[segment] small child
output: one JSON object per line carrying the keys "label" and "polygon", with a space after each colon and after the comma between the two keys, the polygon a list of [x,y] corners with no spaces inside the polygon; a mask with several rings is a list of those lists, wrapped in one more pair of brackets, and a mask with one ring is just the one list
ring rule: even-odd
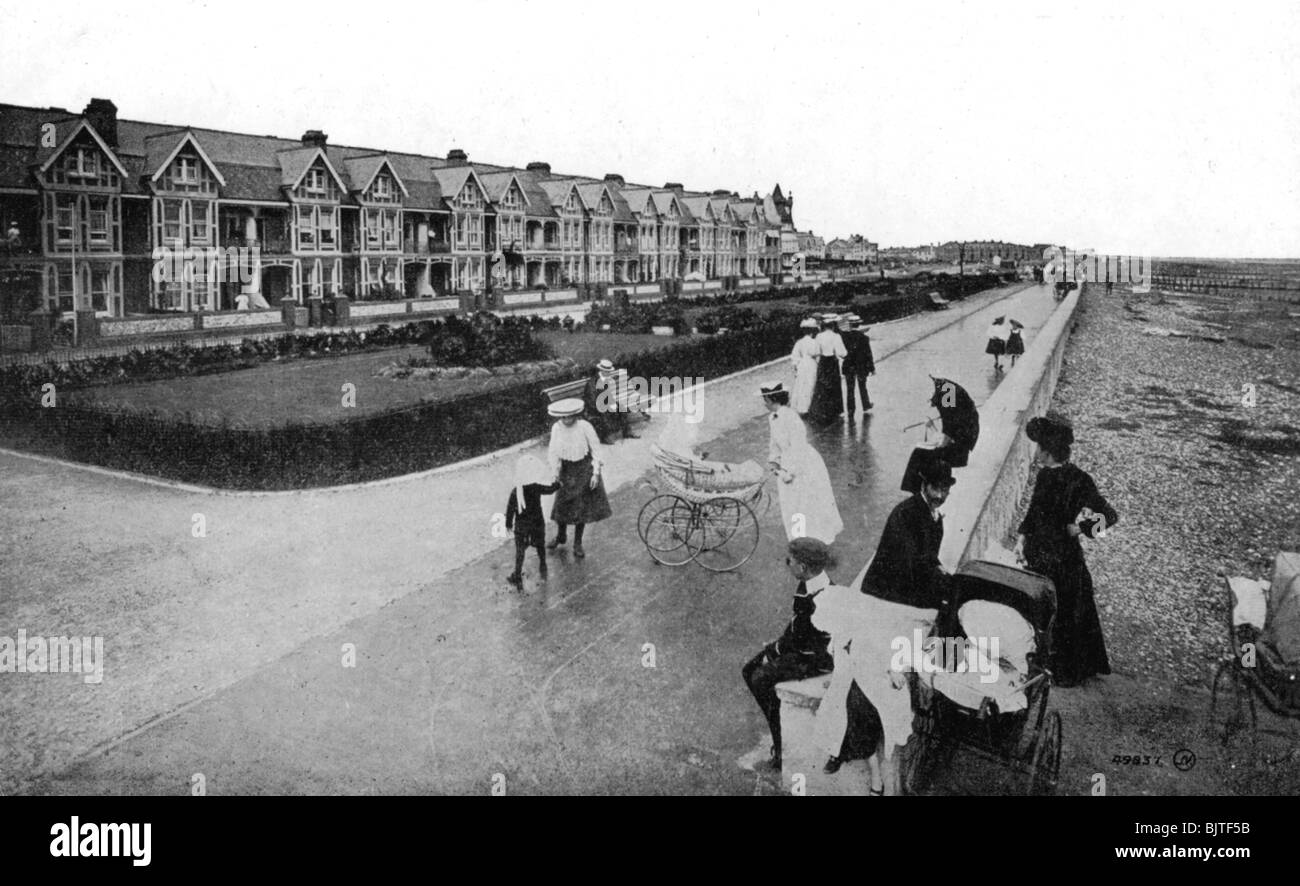
{"label": "small child", "polygon": [[547,569],[545,549],[545,518],[542,512],[540,497],[558,492],[559,485],[549,474],[544,464],[535,456],[527,454],[520,457],[516,465],[515,486],[508,500],[506,512],[506,528],[514,530],[516,550],[515,569],[507,578],[508,582],[522,589],[522,567],[527,547],[535,547],[539,558],[539,579],[547,579]]}

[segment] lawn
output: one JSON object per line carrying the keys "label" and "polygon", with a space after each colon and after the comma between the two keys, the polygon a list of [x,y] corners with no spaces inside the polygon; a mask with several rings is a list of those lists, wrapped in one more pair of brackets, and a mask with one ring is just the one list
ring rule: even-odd
{"label": "lawn", "polygon": [[[266,427],[302,422],[329,422],[362,414],[379,413],[423,402],[434,402],[518,384],[520,375],[484,375],[458,379],[384,378],[374,374],[384,366],[407,357],[427,357],[427,352],[418,345],[339,357],[273,362],[252,368],[179,379],[97,387],[66,395],[71,405],[95,405],[110,410],[121,407],[209,424]],[[538,334],[553,349],[557,358],[570,357],[580,365],[591,365],[603,358],[668,345],[682,339],[666,336],[548,332]],[[355,406],[344,406],[344,385],[355,385]]]}

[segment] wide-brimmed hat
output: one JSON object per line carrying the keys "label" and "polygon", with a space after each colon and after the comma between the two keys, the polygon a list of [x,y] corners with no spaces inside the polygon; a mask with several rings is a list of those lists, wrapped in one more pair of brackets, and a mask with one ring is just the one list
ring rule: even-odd
{"label": "wide-brimmed hat", "polygon": [[788,393],[785,388],[783,383],[776,382],[760,386],[760,394],[765,398]]}
{"label": "wide-brimmed hat", "polygon": [[1050,411],[1045,415],[1031,419],[1026,426],[1026,433],[1030,440],[1045,446],[1070,445],[1074,443],[1074,435],[1071,421],[1066,417],[1054,411]]}
{"label": "wide-brimmed hat", "polygon": [[918,473],[921,480],[928,485],[950,487],[956,483],[951,466],[945,459],[937,458],[923,461],[918,468]]}
{"label": "wide-brimmed hat", "polygon": [[818,321],[813,317],[809,317],[800,322],[800,328],[805,328],[818,329]]}
{"label": "wide-brimmed hat", "polygon": [[833,560],[829,547],[819,539],[808,537],[800,537],[789,541],[788,548],[790,555],[810,568],[819,571],[823,570],[834,561]]}
{"label": "wide-brimmed hat", "polygon": [[597,365],[597,370],[602,373],[612,373],[616,371],[616,368],[610,359],[601,359]]}
{"label": "wide-brimmed hat", "polygon": [[548,408],[548,414],[553,417],[561,418],[565,417],[576,416],[582,413],[584,406],[583,400],[579,398],[567,398],[552,402]]}

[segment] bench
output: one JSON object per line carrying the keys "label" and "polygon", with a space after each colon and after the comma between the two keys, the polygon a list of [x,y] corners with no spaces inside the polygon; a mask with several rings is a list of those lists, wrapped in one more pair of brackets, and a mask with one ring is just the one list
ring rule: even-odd
{"label": "bench", "polygon": [[931,308],[936,310],[947,309],[951,305],[949,301],[943,298],[938,291],[930,292],[928,296]]}
{"label": "bench", "polygon": [[814,744],[816,713],[831,681],[831,674],[826,674],[805,679],[780,683],[775,687],[781,704],[780,715],[782,742],[782,786],[789,791],[795,784],[795,776],[802,776],[805,791],[808,796],[864,796],[869,794],[871,781],[866,762],[859,760],[847,762],[836,774],[828,775],[822,770],[828,755]]}
{"label": "bench", "polygon": [[[619,369],[614,391],[615,411],[641,416],[645,420],[649,420],[648,410],[650,406],[650,399],[638,391],[630,388],[626,369]],[[589,376],[543,389],[544,394],[551,403],[568,398],[584,399]]]}

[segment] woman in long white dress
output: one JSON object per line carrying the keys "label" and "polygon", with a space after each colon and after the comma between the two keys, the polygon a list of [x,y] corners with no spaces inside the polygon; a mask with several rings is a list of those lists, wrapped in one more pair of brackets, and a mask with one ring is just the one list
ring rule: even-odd
{"label": "woman in long white dress", "polygon": [[802,416],[808,412],[812,401],[817,375],[820,346],[817,341],[818,325],[814,319],[810,318],[803,321],[800,328],[805,333],[795,344],[791,354],[791,360],[796,372],[796,376],[791,397],[791,405],[795,412]]}
{"label": "woman in long white dress", "polygon": [[760,388],[770,415],[770,434],[769,465],[779,478],[778,487],[784,528],[789,540],[804,536],[818,539],[830,546],[843,528],[826,466],[818,452],[808,441],[804,423],[789,405],[789,393],[780,382]]}

